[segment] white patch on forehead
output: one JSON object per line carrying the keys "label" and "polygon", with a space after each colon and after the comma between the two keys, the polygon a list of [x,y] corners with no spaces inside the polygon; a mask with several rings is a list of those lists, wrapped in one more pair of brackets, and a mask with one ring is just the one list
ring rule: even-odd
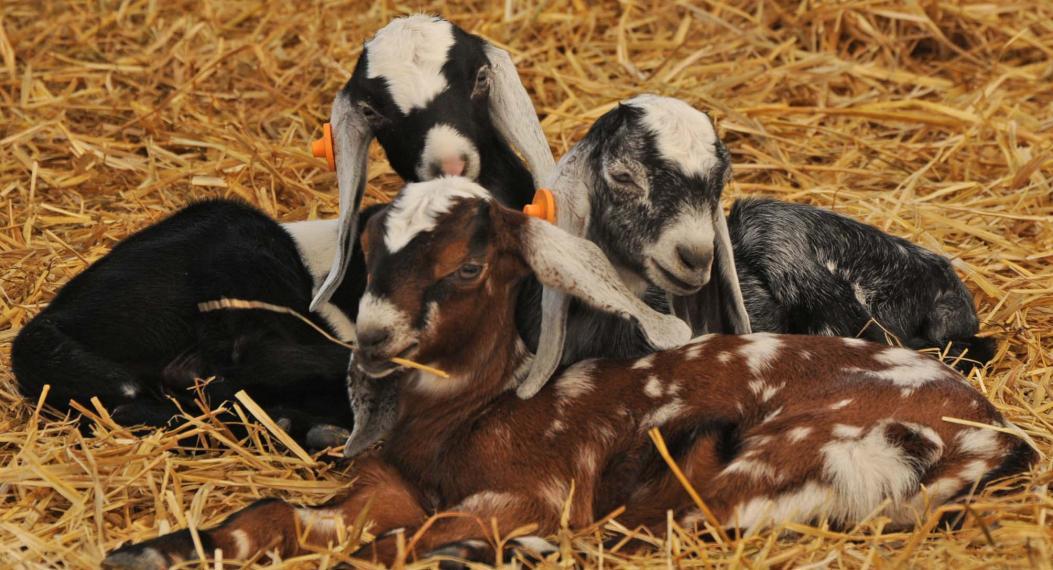
{"label": "white patch on forehead", "polygon": [[416,167],[416,173],[421,180],[428,180],[434,178],[432,167],[440,164],[447,159],[462,159],[466,162],[465,171],[460,175],[472,180],[478,180],[481,165],[479,152],[474,144],[453,126],[440,123],[430,128],[426,135],[421,157]]}
{"label": "white patch on forehead", "polygon": [[797,427],[792,429],[787,432],[787,437],[791,443],[796,443],[806,438],[813,430],[813,428],[805,426]]}
{"label": "white patch on forehead", "polygon": [[770,333],[757,333],[742,337],[747,341],[738,351],[747,359],[747,365],[753,374],[760,374],[765,368],[769,367],[771,362],[777,354],[783,342],[776,336]]}
{"label": "white patch on forehead", "polygon": [[382,77],[386,82],[390,96],[403,114],[408,114],[411,110],[424,107],[447,88],[447,81],[441,70],[447,61],[448,53],[455,40],[452,26],[449,22],[426,15],[415,15],[394,20],[376,33],[375,37],[365,44],[366,72],[368,78]]}
{"label": "white patch on forehead", "polygon": [[492,196],[485,189],[465,178],[459,177],[443,177],[433,180],[409,184],[403,188],[393,202],[385,220],[385,244],[390,253],[395,253],[404,247],[420,233],[433,230],[439,216],[448,212],[457,199],[469,199],[492,200]]}
{"label": "white patch on forehead", "polygon": [[695,176],[706,176],[720,163],[716,153],[717,134],[710,118],[681,100],[649,94],[643,94],[628,100],[624,104],[643,110],[642,119],[645,126],[653,132],[658,150],[664,158],[676,164],[685,174]]}

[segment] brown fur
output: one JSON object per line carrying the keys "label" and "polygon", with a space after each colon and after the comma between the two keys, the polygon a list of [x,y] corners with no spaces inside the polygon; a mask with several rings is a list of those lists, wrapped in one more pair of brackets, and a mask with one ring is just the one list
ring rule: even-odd
{"label": "brown fur", "polygon": [[[705,337],[683,347],[633,361],[597,360],[572,365],[531,400],[517,399],[508,381],[517,365],[513,308],[518,283],[527,271],[516,235],[523,222],[519,215],[472,199],[455,207],[429,236],[389,257],[374,248],[369,262],[373,286],[413,319],[422,322],[426,295],[460,263],[470,259],[487,265],[478,279],[444,288],[436,320],[417,330],[419,347],[412,358],[451,372],[452,379],[408,379],[402,389],[400,418],[386,447],[360,467],[361,477],[346,497],[319,508],[294,508],[279,502],[234,515],[219,528],[205,533],[218,547],[233,548],[232,531],[248,533],[255,548],[275,547],[286,557],[335,538],[333,532],[304,533],[289,521],[337,512],[347,527],[368,503],[377,534],[405,526],[409,537],[428,514],[452,509],[472,516],[440,519],[415,546],[419,554],[463,539],[488,537],[492,518],[501,534],[534,522],[543,536],[556,530],[565,504],[569,503],[570,525],[581,528],[621,504],[627,507],[622,523],[660,528],[670,508],[684,525],[701,520],[695,505],[655,452],[645,433],[658,426],[694,487],[724,526],[764,526],[763,508],[801,507],[786,518],[822,518],[816,502],[829,489],[831,524],[850,526],[872,510],[870,503],[852,504],[873,492],[893,500],[893,525],[906,526],[922,515],[926,485],[937,504],[957,496],[1022,448],[1018,440],[940,420],[945,415],[1002,427],[1001,416],[951,369],[906,350],[840,338],[766,335]],[[191,556],[194,548],[164,537],[132,548],[156,548],[169,560]],[[395,560],[397,537],[390,533],[358,554],[390,563]],[[383,227],[376,216],[368,231],[376,245]],[[449,389],[427,388],[423,383],[450,382]]]}

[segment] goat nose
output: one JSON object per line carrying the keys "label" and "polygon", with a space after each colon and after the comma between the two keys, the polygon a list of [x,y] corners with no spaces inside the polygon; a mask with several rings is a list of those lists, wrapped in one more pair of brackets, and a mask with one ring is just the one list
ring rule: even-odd
{"label": "goat nose", "polygon": [[381,329],[369,329],[371,330],[361,331],[358,336],[358,340],[359,348],[364,351],[371,351],[383,345],[390,337],[389,331]]}
{"label": "goat nose", "polygon": [[466,165],[466,160],[462,157],[448,157],[441,160],[441,170],[443,174],[453,176],[460,176],[464,173]]}
{"label": "goat nose", "polygon": [[710,244],[705,244],[695,243],[693,244],[682,244],[677,247],[676,251],[682,264],[688,269],[694,271],[700,271],[708,268],[712,257],[712,248]]}

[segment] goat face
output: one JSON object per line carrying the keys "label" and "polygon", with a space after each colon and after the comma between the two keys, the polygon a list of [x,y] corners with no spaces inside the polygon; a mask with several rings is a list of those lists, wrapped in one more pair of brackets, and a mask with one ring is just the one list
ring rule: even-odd
{"label": "goat face", "polygon": [[509,232],[497,228],[509,217],[507,211],[500,209],[485,190],[464,178],[445,178],[408,185],[385,210],[371,219],[361,239],[370,282],[360,304],[358,316],[358,348],[355,355],[356,365],[370,377],[384,377],[399,367],[388,359],[397,356],[458,373],[463,347],[479,347],[481,341],[473,336],[512,326],[509,301],[511,286],[528,273],[528,268],[516,255],[502,255],[502,239],[508,240]]}
{"label": "goat face", "polygon": [[396,20],[381,30],[367,44],[343,93],[360,111],[385,150],[390,164],[401,177],[408,181],[428,180],[443,175],[464,176],[476,181],[480,172],[480,149],[491,141],[481,140],[483,133],[493,132],[487,101],[493,73],[485,52],[485,42],[442,19],[419,15]]}
{"label": "goat face", "polygon": [[591,215],[589,226],[590,239],[603,245],[608,255],[620,267],[646,279],[650,284],[678,295],[692,294],[709,282],[714,255],[715,215],[723,216],[718,199],[730,171],[727,151],[718,138],[708,116],[679,100],[644,94],[628,101],[597,120],[583,141],[589,148],[590,193]]}

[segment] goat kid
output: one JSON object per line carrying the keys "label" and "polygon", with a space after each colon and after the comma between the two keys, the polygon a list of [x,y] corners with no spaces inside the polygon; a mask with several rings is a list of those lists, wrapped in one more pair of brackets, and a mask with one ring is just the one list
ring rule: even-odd
{"label": "goat kid", "polygon": [[[907,528],[924,519],[929,508],[964,499],[972,489],[1027,469],[1036,455],[1027,442],[1005,433],[942,421],[944,415],[1013,430],[988,401],[950,369],[911,350],[854,339],[763,334],[739,336],[706,335],[681,348],[630,360],[588,360],[570,367],[529,401],[514,395],[514,372],[523,359],[514,326],[518,287],[533,272],[545,286],[560,288],[600,309],[631,316],[639,300],[619,282],[602,252],[593,244],[501,206],[480,187],[455,178],[408,186],[389,209],[372,218],[362,239],[371,281],[359,308],[357,365],[377,382],[403,381],[398,421],[385,448],[359,461],[358,477],[349,494],[318,507],[296,507],[277,500],[262,500],[198,535],[206,553],[222,550],[225,558],[244,559],[271,549],[286,557],[338,541],[366,508],[379,538],[355,555],[393,563],[404,533],[413,534],[433,512],[453,510],[469,516],[437,519],[415,544],[417,552],[494,562],[490,528],[503,535],[533,522],[542,536],[556,531],[566,505],[571,527],[581,528],[623,504],[622,524],[644,525],[661,532],[669,509],[684,526],[702,522],[703,516],[647,440],[648,429],[661,428],[679,464],[720,525],[753,531],[784,520],[848,528],[879,512],[891,519],[891,528]],[[184,530],[113,552],[103,564],[111,568],[159,569],[197,556],[190,532]],[[448,371],[448,380],[417,371],[404,378],[388,359],[396,354]],[[510,542],[542,556],[552,547],[536,536]],[[420,227],[398,211],[426,212],[431,222]]]}
{"label": "goat kid", "polygon": [[[24,328],[15,341],[13,363],[22,394],[35,400],[46,383],[53,386],[49,402],[63,409],[70,398],[84,402],[98,395],[120,424],[162,425],[179,411],[164,395],[185,396],[195,377],[221,376],[205,390],[214,402],[247,387],[261,405],[287,420],[294,437],[314,448],[344,444],[352,423],[351,411],[332,404],[345,399],[348,352],[326,342],[289,317],[242,310],[198,315],[196,303],[223,297],[239,297],[282,304],[306,314],[344,340],[353,340],[358,298],[366,285],[362,254],[340,245],[357,238],[356,220],[366,220],[376,208],[357,212],[365,182],[367,148],[375,135],[396,172],[406,180],[425,180],[446,174],[462,174],[486,184],[505,204],[519,208],[533,196],[533,177],[512,149],[518,147],[536,173],[551,168],[553,161],[530,102],[507,53],[441,19],[423,16],[395,19],[368,41],[351,77],[334,102],[335,158],[343,208],[340,221],[311,221],[280,226],[251,208],[222,200],[196,204],[154,226],[125,239],[112,252],[66,285],[52,303]],[[334,258],[342,261],[340,272],[330,273]],[[355,268],[344,278],[344,264]]]}

